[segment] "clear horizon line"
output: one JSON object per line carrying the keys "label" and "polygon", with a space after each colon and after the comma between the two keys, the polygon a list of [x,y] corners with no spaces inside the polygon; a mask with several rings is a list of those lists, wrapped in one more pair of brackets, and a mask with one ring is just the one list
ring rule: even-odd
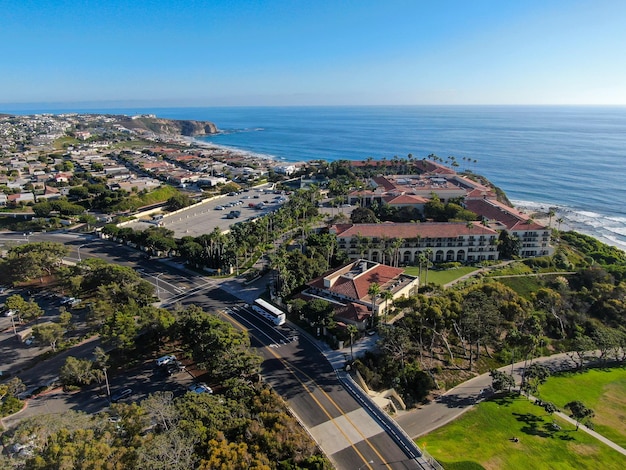
{"label": "clear horizon line", "polygon": [[0,114],[3,108],[21,108],[30,109],[39,107],[44,108],[60,107],[65,108],[77,107],[77,109],[90,107],[115,108],[133,107],[144,108],[264,108],[329,107],[626,107],[624,103],[611,104],[569,103],[555,103],[551,104],[543,103],[472,103],[420,104],[400,104],[396,103],[382,104],[370,104],[366,103],[360,104],[245,104],[217,105],[205,104],[197,105],[153,102],[142,100],[103,100],[99,101],[55,101],[33,102],[6,102],[0,103]]}

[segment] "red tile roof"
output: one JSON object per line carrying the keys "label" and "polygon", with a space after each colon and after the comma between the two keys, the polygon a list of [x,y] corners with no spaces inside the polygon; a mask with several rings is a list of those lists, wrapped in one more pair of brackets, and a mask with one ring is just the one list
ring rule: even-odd
{"label": "red tile roof", "polygon": [[[364,301],[370,301],[368,291],[372,283],[376,283],[384,290],[384,285],[390,282],[402,274],[405,270],[385,265],[368,262],[375,265],[362,273],[356,273],[352,270],[344,268],[357,266],[364,261],[360,260],[333,271],[332,271],[309,282],[308,285],[312,287],[327,291],[353,299]],[[325,278],[329,278],[334,279],[330,287],[325,287],[324,282]]]}
{"label": "red tile roof", "polygon": [[418,237],[423,239],[428,238],[455,238],[461,236],[476,236],[484,235],[486,236],[497,235],[497,231],[483,225],[479,222],[474,222],[470,228],[466,223],[453,223],[449,222],[435,223],[393,223],[371,224],[338,224],[331,227],[331,232],[335,232],[337,236],[346,238],[358,235],[369,238],[380,237],[409,239]]}
{"label": "red tile roof", "polygon": [[411,205],[426,204],[430,200],[420,196],[405,194],[397,196],[388,198],[386,197],[384,198],[389,205],[394,205],[407,204]]}
{"label": "red tile roof", "polygon": [[495,220],[506,226],[507,230],[513,230],[517,231],[524,230],[534,230],[543,229],[546,227],[535,222],[526,214],[504,204],[494,199],[467,199],[464,206],[471,211],[489,220]]}

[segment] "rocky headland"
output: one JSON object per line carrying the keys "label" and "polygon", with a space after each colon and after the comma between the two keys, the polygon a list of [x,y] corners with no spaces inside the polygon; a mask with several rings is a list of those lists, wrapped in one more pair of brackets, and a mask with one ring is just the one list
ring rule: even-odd
{"label": "rocky headland", "polygon": [[147,116],[136,116],[132,117],[124,116],[119,116],[119,124],[126,128],[134,130],[144,130],[153,132],[157,134],[172,135],[179,135],[191,137],[214,134],[218,133],[217,127],[214,123],[206,121],[184,120],[179,120],[160,118],[149,115]]}

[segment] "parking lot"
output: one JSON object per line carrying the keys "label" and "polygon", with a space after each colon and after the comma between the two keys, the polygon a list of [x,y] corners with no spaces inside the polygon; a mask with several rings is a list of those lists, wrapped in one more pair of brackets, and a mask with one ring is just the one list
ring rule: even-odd
{"label": "parking lot", "polygon": [[[158,391],[170,391],[176,396],[180,396],[187,392],[189,387],[198,382],[194,375],[200,372],[194,369],[179,371],[169,375],[166,368],[156,366],[155,361],[150,359],[131,369],[123,371],[118,375],[111,371],[109,378],[111,396],[130,388],[130,392],[118,401],[128,403],[139,402]],[[94,413],[106,411],[110,404],[107,395],[105,383],[96,383],[72,393],[65,392],[59,387],[28,400],[28,406],[22,412],[3,420],[4,426],[11,427],[27,417],[45,413],[59,414],[70,410]],[[100,342],[90,341],[84,345],[85,349],[91,351]]]}
{"label": "parking lot", "polygon": [[227,230],[234,224],[238,222],[249,221],[276,209],[285,201],[287,196],[274,193],[266,186],[237,193],[233,193],[215,198],[209,201],[191,206],[172,215],[165,214],[163,218],[156,220],[149,218],[134,221],[125,226],[137,230],[144,230],[157,224],[169,230],[173,230],[176,238],[187,236],[195,237],[212,232],[216,227],[222,232]]}

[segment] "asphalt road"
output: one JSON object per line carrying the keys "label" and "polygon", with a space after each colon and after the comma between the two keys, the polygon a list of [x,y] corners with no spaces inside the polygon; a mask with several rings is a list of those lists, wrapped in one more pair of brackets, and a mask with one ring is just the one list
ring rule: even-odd
{"label": "asphalt road", "polygon": [[[339,469],[372,468],[405,469],[424,468],[424,462],[417,459],[410,449],[390,433],[388,425],[378,414],[380,410],[364,408],[361,402],[344,388],[335,371],[315,343],[290,327],[276,328],[245,309],[245,303],[257,297],[265,288],[267,281],[262,279],[247,287],[239,280],[219,280],[197,275],[171,263],[145,259],[141,253],[127,247],[89,236],[66,233],[30,235],[31,241],[61,241],[71,248],[70,258],[75,261],[92,257],[131,267],[156,286],[163,306],[195,304],[209,311],[218,312],[238,326],[249,331],[253,345],[263,356],[262,375],[288,403],[293,412]],[[62,412],[67,409],[81,409],[92,413],[104,409],[108,404],[101,388],[92,388],[70,396],[56,392],[31,401],[27,409],[14,418],[18,419],[45,410],[49,412]],[[153,365],[149,360],[145,365],[111,380],[112,391],[125,386],[133,389],[132,400],[139,400],[154,390],[169,389],[184,394],[184,378],[176,377],[164,381],[152,373]],[[39,369],[33,368],[27,374],[28,383],[53,377],[64,360],[64,356],[58,356],[57,363],[43,362]],[[95,344],[86,344],[65,353],[76,356],[92,354]]]}

